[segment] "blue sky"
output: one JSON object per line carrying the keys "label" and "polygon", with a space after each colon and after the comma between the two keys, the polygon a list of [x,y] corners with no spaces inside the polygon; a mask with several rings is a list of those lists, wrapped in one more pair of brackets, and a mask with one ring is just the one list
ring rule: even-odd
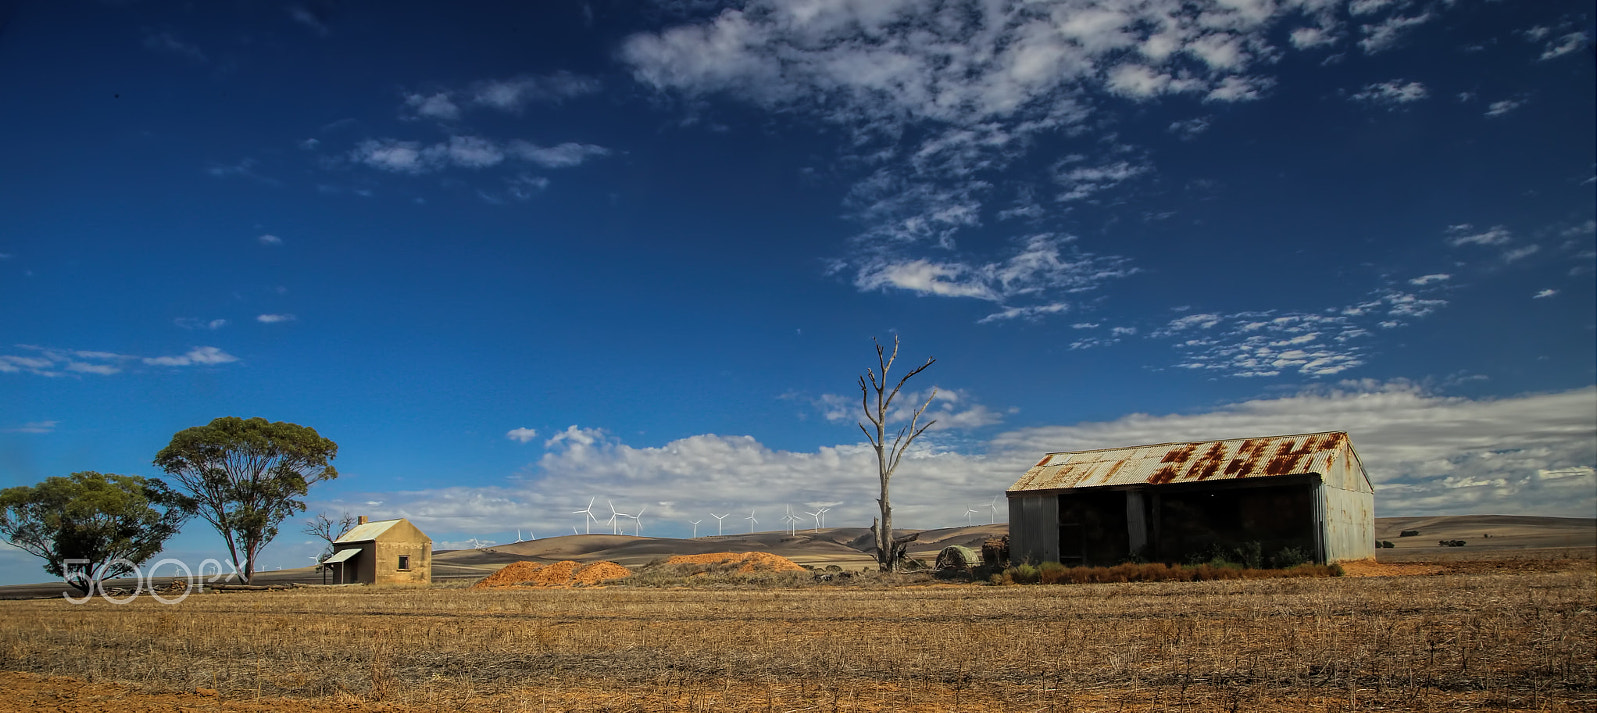
{"label": "blue sky", "polygon": [[[857,378],[874,360],[871,339],[903,339],[902,365],[939,360],[911,384],[940,418],[896,476],[897,525],[924,528],[987,520],[990,501],[1046,450],[1347,429],[1378,488],[1379,515],[1476,512],[1595,516],[1595,21],[1591,4],[1400,0],[1038,3],[814,0],[788,3],[277,4],[19,3],[0,16],[0,95],[6,98],[0,241],[0,487],[86,470],[156,476],[150,460],[175,432],[229,414],[310,425],[340,444],[339,479],[312,491],[311,510],[410,518],[443,545],[570,534],[591,496],[644,516],[644,534],[682,537],[729,511],[776,530],[783,510],[829,507],[828,525],[867,525],[873,513],[874,467],[859,435]],[[291,525],[265,553],[264,566],[298,566],[318,549]],[[168,549],[190,559],[221,552],[220,538],[195,521]],[[4,581],[38,580],[37,563],[17,551],[0,551]]]}

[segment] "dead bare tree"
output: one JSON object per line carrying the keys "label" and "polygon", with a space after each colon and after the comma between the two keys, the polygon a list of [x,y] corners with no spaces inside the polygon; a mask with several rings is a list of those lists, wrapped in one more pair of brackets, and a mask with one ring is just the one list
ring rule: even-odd
{"label": "dead bare tree", "polygon": [[880,571],[894,571],[902,558],[906,546],[914,537],[898,540],[893,536],[890,481],[905,451],[918,436],[936,421],[930,421],[919,428],[916,424],[938,391],[934,387],[926,402],[913,413],[910,423],[901,427],[892,443],[885,444],[886,426],[891,417],[891,404],[907,381],[933,364],[936,360],[930,356],[925,363],[901,377],[892,390],[888,390],[889,373],[898,354],[899,339],[896,335],[893,349],[885,359],[885,348],[874,339],[880,366],[876,372],[869,368],[858,380],[862,393],[864,415],[875,427],[870,431],[866,424],[857,422],[877,454],[880,489],[879,505],[881,521],[874,519],[873,531]]}
{"label": "dead bare tree", "polygon": [[356,517],[347,513],[341,513],[336,521],[323,512],[319,512],[305,522],[304,533],[324,540],[327,544],[322,554],[318,557],[319,562],[332,554],[334,541],[352,528],[356,523]]}

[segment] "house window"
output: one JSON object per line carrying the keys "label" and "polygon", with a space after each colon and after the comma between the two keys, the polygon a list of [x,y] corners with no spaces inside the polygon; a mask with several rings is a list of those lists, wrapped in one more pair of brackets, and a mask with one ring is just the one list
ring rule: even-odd
{"label": "house window", "polygon": [[398,569],[401,571],[408,571],[410,568],[410,557],[406,555],[400,555],[398,558]]}

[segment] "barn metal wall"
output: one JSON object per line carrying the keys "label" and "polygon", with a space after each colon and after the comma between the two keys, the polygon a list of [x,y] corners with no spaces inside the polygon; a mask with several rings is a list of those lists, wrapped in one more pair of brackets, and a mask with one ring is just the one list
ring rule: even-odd
{"label": "barn metal wall", "polygon": [[1039,493],[1008,493],[1011,565],[1060,561],[1059,542],[1059,518],[1057,493]]}
{"label": "barn metal wall", "polygon": [[1346,452],[1332,462],[1332,472],[1325,476],[1320,491],[1323,551],[1327,562],[1367,559],[1375,558],[1375,540],[1374,495],[1359,466]]}

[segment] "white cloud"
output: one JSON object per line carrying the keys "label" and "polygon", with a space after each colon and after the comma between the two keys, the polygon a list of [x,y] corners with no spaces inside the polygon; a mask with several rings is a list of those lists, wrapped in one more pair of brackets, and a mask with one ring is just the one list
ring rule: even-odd
{"label": "white cloud", "polygon": [[261,314],[256,317],[256,321],[265,324],[272,324],[296,321],[296,316],[292,314]]}
{"label": "white cloud", "polygon": [[1461,224],[1448,227],[1446,232],[1448,236],[1447,243],[1453,247],[1459,247],[1465,245],[1501,245],[1509,242],[1513,236],[1505,226],[1494,226],[1482,232],[1475,232],[1470,224]]}
{"label": "white cloud", "polygon": [[534,439],[537,435],[537,430],[524,427],[518,427],[507,432],[506,437],[511,440],[514,440],[520,443],[526,443]]}
{"label": "white cloud", "polygon": [[608,156],[612,151],[601,146],[569,142],[547,147],[520,140],[511,142],[507,149],[509,153],[540,166],[547,168],[562,168],[580,165],[591,158]]}
{"label": "white cloud", "polygon": [[351,158],[357,162],[383,170],[401,173],[420,173],[427,170],[420,143],[390,139],[364,140],[352,151]]}
{"label": "white cloud", "polygon": [[1210,121],[1205,118],[1197,118],[1188,120],[1176,121],[1169,124],[1168,131],[1184,139],[1191,139],[1206,131],[1210,126]]}
{"label": "white cloud", "polygon": [[258,237],[258,240],[262,245],[273,246],[283,245],[283,241],[280,237],[270,234],[264,234]]}
{"label": "white cloud", "polygon": [[1586,32],[1572,32],[1555,39],[1548,43],[1538,59],[1544,61],[1567,55],[1582,49],[1590,41]]}
{"label": "white cloud", "polygon": [[363,140],[350,154],[352,161],[380,170],[413,175],[453,168],[487,169],[512,159],[527,162],[546,168],[565,168],[579,165],[593,158],[610,155],[611,150],[597,145],[568,142],[548,147],[521,140],[502,142],[471,135],[456,135],[437,143],[425,146],[417,142],[392,139]]}
{"label": "white cloud", "polygon": [[419,117],[441,121],[454,121],[460,118],[462,112],[447,92],[438,92],[433,94],[411,93],[405,94],[403,98],[406,108]]}
{"label": "white cloud", "polygon": [[1559,294],[1558,290],[1548,288],[1539,291],[1532,297],[1535,299],[1540,299],[1549,298]]}
{"label": "white cloud", "polygon": [[59,423],[58,421],[50,420],[42,421],[26,423],[16,427],[4,429],[5,432],[34,434],[44,434],[53,432]]}
{"label": "white cloud", "polygon": [[1338,37],[1332,33],[1320,27],[1303,27],[1294,29],[1290,34],[1290,42],[1297,49],[1305,50],[1332,44],[1338,41]]}
{"label": "white cloud", "polygon": [[[974,447],[978,453],[922,444],[908,452],[894,480],[896,524],[910,529],[950,526],[964,521],[964,511],[998,497],[1003,520],[1005,490],[1046,452],[1195,440],[1347,430],[1376,489],[1378,516],[1492,513],[1592,517],[1595,507],[1595,388],[1481,400],[1437,395],[1409,382],[1347,382],[1286,396],[1242,401],[1201,413],[1131,414],[1107,421],[1037,426],[1006,432]],[[572,427],[550,442],[550,450],[528,470],[499,487],[442,489],[385,494],[383,517],[405,516],[429,531],[471,533],[532,527],[541,534],[564,534],[585,525],[581,511],[592,497],[602,520],[608,517],[607,499],[627,513],[646,505],[645,535],[687,536],[691,519],[711,522],[706,513],[747,512],[756,507],[763,531],[779,529],[773,516],[786,506],[832,503],[831,526],[866,526],[875,515],[876,465],[874,453],[860,442],[800,451],[773,450],[751,437],[708,434],[674,440],[657,447],[631,447],[597,429]],[[744,529],[730,517],[724,527]]]}
{"label": "white cloud", "polygon": [[142,359],[143,364],[158,366],[182,366],[223,364],[238,361],[237,357],[229,354],[216,347],[204,346],[194,348],[182,355],[146,358]]}
{"label": "white cloud", "polygon": [[[867,262],[858,269],[855,285],[862,290],[901,289],[924,295],[973,298],[995,301],[1047,292],[1077,292],[1091,290],[1110,280],[1136,273],[1125,258],[1100,256],[1067,249],[1072,238],[1052,235],[1034,235],[1024,240],[1015,253],[1003,261],[976,265],[963,262],[937,262],[919,259],[898,262],[884,259]],[[1065,311],[1067,306],[1038,308],[1032,315]]]}
{"label": "white cloud", "polygon": [[1505,263],[1511,263],[1525,258],[1538,252],[1540,248],[1537,244],[1532,244],[1521,247],[1512,249],[1502,253],[1501,258]]}
{"label": "white cloud", "polygon": [[1411,285],[1422,286],[1434,283],[1448,281],[1452,275],[1444,273],[1438,273],[1434,274],[1423,275],[1412,279],[1408,281]]}
{"label": "white cloud", "polygon": [[1484,112],[1484,116],[1491,117],[1498,117],[1509,113],[1520,107],[1524,102],[1520,100],[1508,99],[1491,103],[1488,109]]}
{"label": "white cloud", "polygon": [[978,323],[989,323],[1015,319],[1034,320],[1044,315],[1065,313],[1070,307],[1067,303],[1056,302],[1054,303],[1035,305],[1023,307],[1008,307],[979,319]]}
{"label": "white cloud", "polygon": [[520,113],[527,105],[537,102],[558,102],[564,99],[596,93],[602,88],[597,80],[563,71],[543,76],[521,76],[496,80],[486,80],[475,83],[468,92],[475,104],[512,113]]}
{"label": "white cloud", "polygon": [[163,31],[159,32],[147,31],[143,40],[144,46],[148,49],[185,58],[198,63],[204,63],[208,60],[206,54],[196,45],[180,40],[170,32]]}
{"label": "white cloud", "polygon": [[326,36],[330,33],[330,29],[324,21],[315,13],[304,5],[293,5],[288,8],[291,19],[306,27],[319,36]]}
{"label": "white cloud", "polygon": [[227,319],[217,318],[219,319],[205,320],[190,318],[179,318],[174,321],[176,325],[185,329],[196,330],[207,330],[214,331],[223,327],[229,323]]}
{"label": "white cloud", "polygon": [[1363,38],[1358,44],[1366,54],[1375,54],[1398,46],[1403,36],[1416,27],[1433,19],[1432,13],[1425,12],[1415,16],[1394,15],[1379,23],[1361,26]]}
{"label": "white cloud", "polygon": [[1429,96],[1426,88],[1419,82],[1396,79],[1386,82],[1369,84],[1361,90],[1351,95],[1351,100],[1392,107],[1421,100]]}

